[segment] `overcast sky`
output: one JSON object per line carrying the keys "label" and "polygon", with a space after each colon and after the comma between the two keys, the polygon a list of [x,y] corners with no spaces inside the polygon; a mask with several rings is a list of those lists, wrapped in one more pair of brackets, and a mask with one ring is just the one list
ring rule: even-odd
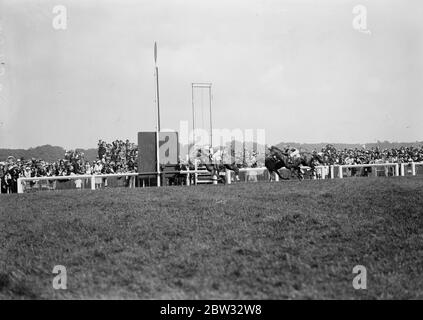
{"label": "overcast sky", "polygon": [[[375,0],[369,1],[317,0],[220,0],[166,0],[108,0],[54,0],[0,0],[0,62],[4,62],[4,75],[0,74],[0,147],[25,148],[45,144],[59,145],[66,148],[95,147],[98,140],[129,139],[136,142],[136,132],[155,130],[153,44],[157,40],[163,128],[179,129],[179,120],[191,120],[191,82],[213,82],[213,119],[215,128],[265,129],[268,144],[283,141],[312,142],[370,142],[378,140],[405,141],[423,140],[423,2],[419,0],[409,1]],[[359,4],[366,5],[368,33],[353,29],[353,7]],[[66,30],[54,30],[52,8],[57,5],[66,5],[68,18]]]}

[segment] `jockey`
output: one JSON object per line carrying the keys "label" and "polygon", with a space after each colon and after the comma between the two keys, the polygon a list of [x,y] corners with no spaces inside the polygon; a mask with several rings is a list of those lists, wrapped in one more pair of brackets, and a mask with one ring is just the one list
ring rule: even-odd
{"label": "jockey", "polygon": [[297,158],[300,158],[300,153],[298,149],[293,147],[288,146],[288,152],[287,152],[290,158],[291,159],[293,160]]}
{"label": "jockey", "polygon": [[212,149],[210,149],[211,151],[211,159],[214,164],[218,164],[222,163],[223,159],[223,151],[221,150],[217,150],[214,154]]}

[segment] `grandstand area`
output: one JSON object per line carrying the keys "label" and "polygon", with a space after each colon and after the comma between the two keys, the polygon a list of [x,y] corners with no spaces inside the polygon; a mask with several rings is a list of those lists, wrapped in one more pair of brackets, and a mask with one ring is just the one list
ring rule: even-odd
{"label": "grandstand area", "polygon": [[[423,298],[423,284],[421,259],[423,243],[423,187],[423,176],[378,177],[319,180],[289,181],[285,183],[239,183],[228,185],[203,185],[194,187],[140,188],[112,188],[104,190],[85,190],[83,198],[77,190],[1,195],[0,224],[3,228],[0,237],[2,248],[0,252],[0,299],[19,298],[121,298],[218,299],[353,298]],[[52,268],[59,264],[67,267],[68,290],[54,290],[51,285],[53,277]],[[360,264],[367,268],[367,290],[354,290],[352,268]]]}

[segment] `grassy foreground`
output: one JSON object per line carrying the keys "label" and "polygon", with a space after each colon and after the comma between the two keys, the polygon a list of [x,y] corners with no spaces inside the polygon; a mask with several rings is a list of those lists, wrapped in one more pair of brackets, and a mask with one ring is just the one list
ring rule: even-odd
{"label": "grassy foreground", "polygon": [[[355,178],[340,180],[237,184],[226,186],[212,186],[123,189],[96,191],[66,191],[0,196],[0,299],[19,298],[87,298],[228,299],[343,298],[423,298],[423,179],[416,177],[405,178]],[[367,267],[367,290],[356,290],[352,288],[353,267],[359,264]],[[64,265],[67,269],[67,290],[54,290],[52,286],[54,265]]]}

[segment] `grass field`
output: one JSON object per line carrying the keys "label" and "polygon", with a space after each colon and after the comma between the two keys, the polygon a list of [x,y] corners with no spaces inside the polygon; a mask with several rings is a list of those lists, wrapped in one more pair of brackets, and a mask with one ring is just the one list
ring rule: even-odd
{"label": "grass field", "polygon": [[[64,191],[0,196],[0,298],[69,298],[218,299],[233,299],[340,298],[344,299],[367,298],[423,298],[423,179],[418,177],[394,178],[354,178],[339,180],[236,184],[225,186],[176,187],[136,189],[113,189],[98,191]],[[359,264],[367,267],[367,290],[356,290],[352,288],[353,267]],[[53,290],[53,265],[64,265],[67,269],[67,290]]]}

